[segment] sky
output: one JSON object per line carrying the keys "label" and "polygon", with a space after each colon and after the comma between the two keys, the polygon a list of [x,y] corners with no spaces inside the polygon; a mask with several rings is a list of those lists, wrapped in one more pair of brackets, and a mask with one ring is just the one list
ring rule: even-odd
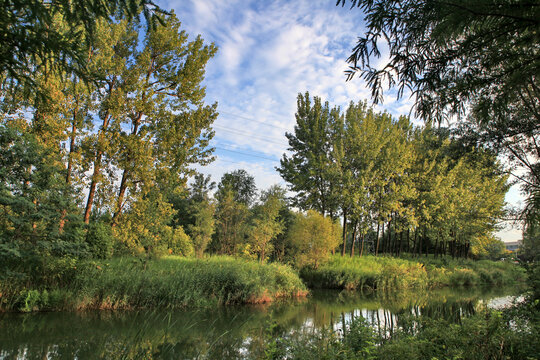
{"label": "sky", "polygon": [[[364,30],[361,11],[355,8],[336,6],[335,0],[254,1],[246,0],[164,0],[156,2],[164,9],[172,9],[182,23],[182,27],[193,38],[199,33],[205,41],[214,43],[219,48],[216,56],[207,63],[205,80],[207,104],[218,102],[219,117],[214,124],[215,136],[211,143],[215,150],[216,161],[205,167],[198,168],[199,172],[211,175],[213,180],[218,182],[223,174],[237,169],[244,169],[255,178],[258,189],[265,189],[274,184],[286,185],[275,169],[287,147],[285,132],[292,132],[295,124],[296,100],[299,93],[309,92],[311,96],[318,96],[334,105],[345,107],[352,101],[371,101],[370,92],[363,81],[357,78],[347,82],[344,72],[348,67],[346,61],[357,38]],[[377,110],[385,110],[394,116],[409,115],[413,102],[407,95],[397,100],[394,91],[387,91],[382,105],[375,106]],[[514,240],[521,237],[521,232],[515,229],[498,234],[504,241]],[[518,190],[513,188],[506,200],[514,204],[520,199]],[[384,57],[376,61],[375,65],[385,61]]]}

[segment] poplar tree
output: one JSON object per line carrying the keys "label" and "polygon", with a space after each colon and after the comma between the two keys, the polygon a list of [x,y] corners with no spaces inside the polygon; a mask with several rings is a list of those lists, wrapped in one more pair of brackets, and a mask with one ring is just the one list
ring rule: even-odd
{"label": "poplar tree", "polygon": [[180,30],[180,23],[173,13],[164,19],[164,25],[148,31],[142,43],[142,50],[133,49],[131,56],[133,61],[123,78],[124,88],[125,113],[121,114],[121,124],[119,140],[120,151],[117,166],[122,169],[122,173],[113,212],[113,223],[117,222],[127,202],[126,194],[129,190],[133,199],[138,191],[144,193],[144,184],[156,183],[162,191],[168,192],[178,186],[183,186],[188,176],[195,173],[189,166],[196,164],[204,165],[212,160],[211,154],[212,149],[207,147],[214,134],[210,127],[217,116],[216,105],[204,105],[205,87],[200,84],[204,78],[204,70],[207,62],[215,53],[216,49],[215,45],[205,45],[200,36],[189,42],[187,33]]}
{"label": "poplar tree", "polygon": [[336,183],[329,172],[331,161],[330,155],[332,150],[331,133],[331,121],[330,108],[328,103],[323,104],[320,98],[314,97],[312,101],[308,92],[303,95],[299,94],[297,100],[297,113],[295,114],[296,122],[294,133],[285,133],[289,143],[290,156],[284,154],[277,169],[283,179],[289,183],[289,189],[296,193],[293,204],[303,209],[313,209],[333,217],[337,217],[338,205],[336,199]]}

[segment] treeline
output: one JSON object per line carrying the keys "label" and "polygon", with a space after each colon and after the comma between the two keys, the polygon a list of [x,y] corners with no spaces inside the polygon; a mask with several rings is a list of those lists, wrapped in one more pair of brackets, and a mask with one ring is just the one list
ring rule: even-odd
{"label": "treeline", "polygon": [[341,252],[361,255],[367,251],[377,254],[383,253],[399,255],[403,253],[469,256],[474,245],[501,249],[501,242],[493,238],[492,234],[503,213],[504,197],[508,189],[507,178],[495,153],[479,145],[469,145],[455,133],[445,128],[424,127],[414,126],[407,117],[393,118],[387,113],[376,112],[364,102],[352,103],[344,111],[306,93],[298,96],[295,132],[286,134],[289,142],[289,155],[284,154],[278,171],[289,184],[290,190],[295,192],[294,205],[302,209],[314,209],[335,219],[341,216],[343,224]]}

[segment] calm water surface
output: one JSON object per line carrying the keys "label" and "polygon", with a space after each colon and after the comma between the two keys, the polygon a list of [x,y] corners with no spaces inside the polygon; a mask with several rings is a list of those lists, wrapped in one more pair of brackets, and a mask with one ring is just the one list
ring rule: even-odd
{"label": "calm water surface", "polygon": [[255,359],[263,357],[265,342],[277,337],[300,331],[316,331],[324,327],[338,329],[346,324],[353,317],[361,315],[381,334],[390,336],[395,329],[399,318],[405,315],[420,315],[457,321],[462,317],[474,314],[480,307],[492,304],[499,307],[510,303],[521,291],[516,288],[452,289],[365,294],[330,291],[315,291],[306,299],[279,302],[260,306],[219,307],[203,310],[116,312],[105,311],[20,314],[0,314],[0,360],[9,359],[210,359]]}

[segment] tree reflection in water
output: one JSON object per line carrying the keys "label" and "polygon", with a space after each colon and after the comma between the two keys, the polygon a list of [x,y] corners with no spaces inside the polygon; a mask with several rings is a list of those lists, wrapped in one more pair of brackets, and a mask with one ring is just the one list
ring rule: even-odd
{"label": "tree reflection in water", "polygon": [[407,327],[407,331],[414,331],[414,318],[421,316],[436,319],[444,319],[458,323],[465,317],[475,313],[479,304],[491,299],[508,295],[518,295],[520,290],[514,288],[494,289],[450,289],[366,294],[329,291],[316,291],[308,299],[282,302],[261,306],[225,307],[200,310],[164,311],[52,313],[20,314],[1,314],[0,319],[0,359],[142,359],[225,359],[262,358],[268,343],[279,337],[288,337],[307,331],[315,333],[331,327],[338,332],[357,316],[363,316],[381,336],[391,337],[397,329]]}

